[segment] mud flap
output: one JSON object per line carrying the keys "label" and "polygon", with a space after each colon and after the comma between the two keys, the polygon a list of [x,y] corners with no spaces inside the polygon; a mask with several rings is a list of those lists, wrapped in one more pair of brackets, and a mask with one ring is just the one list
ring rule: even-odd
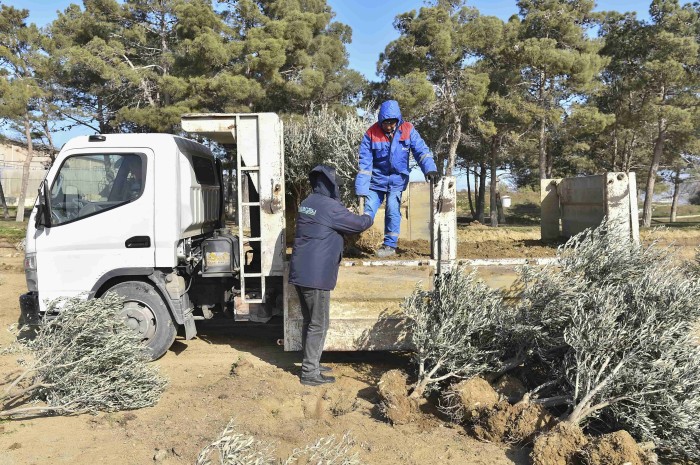
{"label": "mud flap", "polygon": [[176,323],[184,325],[185,331],[185,336],[187,340],[194,338],[197,332],[193,314],[193,307],[186,292],[185,282],[183,277],[173,273],[166,275],[162,272],[157,270],[148,277],[159,289],[164,297],[164,300],[172,315]]}
{"label": "mud flap", "polygon": [[192,307],[185,312],[184,317],[185,339],[189,340],[195,337],[197,333],[195,322],[192,312]]}

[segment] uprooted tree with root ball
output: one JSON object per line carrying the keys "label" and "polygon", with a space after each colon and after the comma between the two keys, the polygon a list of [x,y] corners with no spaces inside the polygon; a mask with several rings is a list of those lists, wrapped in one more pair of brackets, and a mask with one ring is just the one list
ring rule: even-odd
{"label": "uprooted tree with root ball", "polygon": [[562,419],[570,424],[581,425],[598,416],[626,428],[640,439],[654,441],[667,456],[699,459],[700,427],[700,350],[696,332],[700,314],[700,280],[687,274],[684,267],[667,251],[654,245],[643,247],[630,241],[618,228],[605,222],[599,228],[580,233],[559,250],[557,264],[543,268],[525,267],[521,273],[522,298],[519,307],[516,337],[531,355],[524,365],[530,373],[544,373],[534,402],[566,409]]}
{"label": "uprooted tree with root ball", "polygon": [[420,398],[425,392],[443,381],[454,379],[465,379],[499,367],[505,351],[505,345],[503,339],[506,335],[505,329],[513,324],[509,321],[513,313],[504,304],[502,294],[476,278],[475,272],[467,273],[463,268],[455,268],[451,271],[435,276],[433,290],[415,289],[402,305],[402,310],[407,319],[414,360],[418,370],[417,379],[411,394],[411,398]]}
{"label": "uprooted tree with root ball", "polygon": [[45,321],[33,340],[27,342],[26,358],[20,371],[6,378],[0,389],[0,418],[6,418],[50,414],[75,414],[100,411],[111,411],[135,409],[155,405],[164,390],[167,381],[159,374],[157,365],[149,364],[150,356],[142,343],[140,334],[126,327],[122,318],[123,300],[116,295],[109,293],[99,299],[84,300],[77,298],[53,302],[50,307],[61,309],[56,317]]}
{"label": "uprooted tree with root ball", "polygon": [[[696,265],[686,266],[666,249],[655,244],[645,247],[635,243],[616,226],[606,221],[600,226],[573,237],[558,251],[556,263],[545,267],[524,266],[514,289],[519,298],[515,304],[506,305],[501,294],[459,270],[436,276],[433,291],[417,290],[404,302],[418,377],[411,396],[417,397],[444,381],[471,377],[481,374],[492,380],[510,370],[525,384],[528,391],[514,407],[529,405],[547,408],[563,426],[586,426],[593,418],[626,429],[639,440],[653,442],[663,457],[700,460],[700,424],[700,280]],[[549,428],[552,422],[546,421],[541,428]]]}

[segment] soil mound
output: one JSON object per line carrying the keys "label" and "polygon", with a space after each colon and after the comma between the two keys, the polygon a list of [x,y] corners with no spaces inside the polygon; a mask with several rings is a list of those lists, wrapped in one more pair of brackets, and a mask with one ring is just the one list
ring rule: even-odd
{"label": "soil mound", "polygon": [[450,387],[444,396],[443,403],[447,412],[457,421],[465,421],[469,422],[481,415],[483,410],[492,408],[499,402],[499,395],[487,381],[480,377],[475,377],[462,381]]}
{"label": "soil mound", "polygon": [[349,240],[349,245],[353,246],[362,252],[372,254],[383,244],[384,237],[383,233],[373,227],[371,227],[360,234]]}
{"label": "soil mound", "polygon": [[480,439],[494,442],[499,441],[517,443],[530,442],[539,433],[552,427],[554,419],[542,406],[528,403],[511,405],[506,401],[501,401],[492,409],[484,410],[473,429],[474,434]]}
{"label": "soil mound", "polygon": [[382,402],[382,410],[387,419],[394,425],[400,425],[409,423],[415,420],[418,413],[418,409],[416,403],[408,397],[407,376],[399,370],[391,370],[383,374],[378,384],[379,392]]}
{"label": "soil mound", "polygon": [[493,386],[496,392],[508,399],[508,401],[514,404],[522,399],[527,392],[527,390],[520,380],[510,375],[506,374],[506,375],[501,376]]}
{"label": "soil mound", "polygon": [[358,408],[358,400],[355,394],[348,388],[341,386],[332,386],[324,393],[323,398],[327,403],[329,412],[335,417],[347,414],[354,411]]}
{"label": "soil mound", "polygon": [[512,407],[508,425],[507,438],[509,441],[522,442],[531,442],[537,434],[550,429],[556,423],[554,418],[542,405],[528,404],[516,404]]}
{"label": "soil mound", "polygon": [[581,455],[583,463],[587,465],[606,464],[615,464],[646,465],[650,463],[645,453],[627,431],[622,430],[594,438],[584,447]]}
{"label": "soil mound", "polygon": [[576,463],[576,457],[587,443],[587,439],[580,428],[566,423],[560,423],[553,428],[550,432],[535,439],[531,457],[533,465],[572,465]]}
{"label": "soil mound", "polygon": [[503,440],[506,435],[509,416],[510,418],[511,405],[506,401],[501,401],[491,409],[484,410],[481,416],[476,421],[473,431],[474,435],[478,438],[486,441],[497,442]]}

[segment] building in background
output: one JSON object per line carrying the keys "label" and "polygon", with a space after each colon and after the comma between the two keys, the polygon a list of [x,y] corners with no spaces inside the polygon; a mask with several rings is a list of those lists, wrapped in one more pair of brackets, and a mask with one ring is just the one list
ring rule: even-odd
{"label": "building in background", "polygon": [[[23,165],[27,156],[27,151],[26,147],[20,143],[7,140],[0,141],[0,179],[5,197],[8,206],[17,206],[22,181]],[[35,147],[31,163],[28,187],[25,202],[25,207],[33,207],[36,197],[36,193],[41,182],[44,178],[51,161],[48,151]]]}

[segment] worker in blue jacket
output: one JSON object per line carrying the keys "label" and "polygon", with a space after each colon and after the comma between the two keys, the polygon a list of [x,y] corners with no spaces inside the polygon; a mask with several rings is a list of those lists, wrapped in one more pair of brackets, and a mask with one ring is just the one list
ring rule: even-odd
{"label": "worker in blue jacket", "polygon": [[312,170],[309,176],[313,191],[301,204],[298,211],[295,236],[290,264],[289,283],[295,285],[299,299],[303,318],[302,333],[302,347],[303,357],[301,375],[301,384],[312,386],[335,382],[334,377],[321,374],[329,369],[319,364],[329,324],[330,292],[335,288],[344,244],[343,235],[357,234],[369,228],[374,222],[369,215],[356,215],[349,211],[339,200],[339,188],[335,178],[335,169],[321,164]]}
{"label": "worker in blue jacket", "polygon": [[384,258],[395,255],[400,231],[401,215],[400,211],[402,192],[407,188],[409,180],[409,152],[411,153],[429,182],[434,183],[440,178],[431,152],[413,125],[403,120],[397,100],[390,100],[382,103],[378,115],[378,121],[367,130],[361,142],[359,152],[359,169],[355,184],[356,195],[364,198],[364,212],[373,218],[386,197],[385,226],[385,235],[383,244],[377,252],[377,257]]}

